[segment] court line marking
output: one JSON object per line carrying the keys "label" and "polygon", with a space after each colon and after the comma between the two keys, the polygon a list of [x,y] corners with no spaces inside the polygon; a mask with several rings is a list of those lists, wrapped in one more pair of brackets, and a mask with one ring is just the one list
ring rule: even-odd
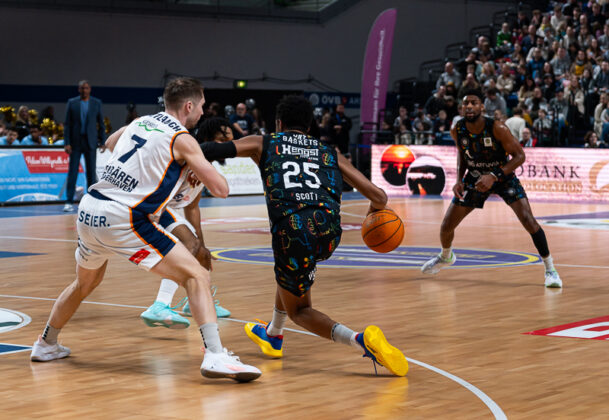
{"label": "court line marking", "polygon": [[[49,238],[25,237],[19,236],[4,236],[0,235],[0,238],[8,239],[27,240],[47,241],[64,242],[79,242],[76,240],[61,239]],[[560,266],[576,268],[604,269],[609,269],[609,266],[581,265],[555,263],[554,266]],[[223,250],[227,248],[216,248],[214,247],[209,250],[214,251]],[[540,265],[542,262],[535,262],[527,265]],[[337,268],[351,268],[349,267],[341,266]],[[471,268],[468,266],[463,266],[459,268]],[[359,266],[355,266],[352,268],[359,268]],[[380,268],[389,268],[387,267],[377,267]],[[396,267],[399,268],[407,269],[403,267]],[[252,248],[258,248],[257,246]],[[471,250],[477,250],[476,248]],[[505,251],[499,251],[502,252],[507,252]],[[495,267],[493,266],[487,266],[490,267]],[[259,246],[263,247],[264,245]]]}
{"label": "court line marking", "polygon": [[[354,202],[350,202],[352,203],[341,204],[341,208],[340,215],[346,215],[363,219],[365,219],[366,215],[358,214],[351,213],[342,211],[342,208],[347,207],[359,206],[364,205],[368,206],[367,202],[360,203]],[[476,225],[476,227],[489,228],[495,228],[511,230],[523,230],[523,227],[519,227],[500,225]],[[417,224],[441,225],[442,221],[436,222],[424,221],[420,221],[406,218],[408,219],[403,219],[406,223]]]}
{"label": "court line marking", "polygon": [[68,239],[45,238],[30,237],[16,236],[0,236],[0,238],[7,239],[29,240],[45,241],[62,242],[77,242],[77,240],[73,239],[72,240]]}
{"label": "court line marking", "polygon": [[[135,305],[131,305],[111,303],[88,301],[83,301],[82,303],[92,304],[97,305],[118,307],[140,309],[146,309],[149,307]],[[34,297],[28,296],[12,295],[8,295],[0,294],[0,297],[20,299],[38,300],[47,301],[56,301],[56,299],[50,298]],[[287,328],[283,329],[294,332],[313,336],[317,337],[318,336],[307,331],[304,331]],[[230,318],[218,318],[220,319],[230,321],[232,322],[247,323],[252,321],[247,321]],[[29,320],[31,323],[31,318]],[[177,312],[184,313],[179,311]]]}
{"label": "court line marking", "polygon": [[[590,268],[605,269],[609,269],[609,266],[600,266],[584,265],[564,264],[558,263],[553,265],[558,266],[570,267],[579,268]],[[536,264],[540,264],[542,263],[538,263]]]}
{"label": "court line marking", "polygon": [[[445,269],[491,268],[500,267],[513,267],[536,264],[540,261],[540,257],[533,254],[511,251],[502,251],[468,248],[463,248],[463,250],[489,252],[497,254],[510,254],[525,257],[522,261],[503,263],[498,262],[496,263],[480,265],[462,265],[447,267]],[[227,257],[222,254],[238,251],[259,250],[262,252],[267,252],[271,249],[265,246],[249,246],[247,247],[234,247],[210,249],[212,253],[218,260],[243,264],[258,265],[273,265],[273,261],[265,261],[249,259]],[[363,268],[370,269],[374,268],[379,269],[419,269],[419,265],[370,266],[350,265],[347,264],[340,265],[321,265],[325,268],[354,268],[358,269]],[[370,250],[366,250],[362,245],[346,245],[342,252],[350,252],[348,246],[358,246],[362,247],[363,253],[367,252],[374,253]],[[406,264],[415,262],[404,260],[399,260],[397,255],[393,260],[397,263],[402,262]],[[436,247],[429,247],[425,246],[420,248],[428,248],[433,249]],[[382,258],[376,258],[377,261],[382,261]],[[354,257],[352,261],[358,261]],[[461,261],[472,261],[467,259]],[[421,259],[417,263],[425,260]],[[362,261],[363,257],[358,259]],[[337,254],[341,252],[337,250]]]}
{"label": "court line marking", "polygon": [[[407,357],[406,359],[410,362],[439,374],[453,381],[462,386],[472,393],[485,404],[492,413],[496,419],[503,420],[507,420],[507,417],[500,407],[486,394],[478,388],[466,381],[448,372],[436,367],[420,361]],[[141,309],[147,309],[147,307],[134,305],[115,304],[111,303],[88,301],[83,301],[82,303],[101,305]],[[54,301],[57,299],[36,297],[12,295],[6,295],[0,294],[0,297],[35,300]],[[307,331],[298,330],[287,328],[283,329],[305,335],[317,337],[317,335]],[[243,320],[231,318],[220,318],[218,319],[241,323],[245,323],[252,322]]]}
{"label": "court line marking", "polygon": [[502,410],[491,398],[478,388],[466,381],[448,372],[426,363],[409,358],[407,358],[408,361],[435,372],[459,384],[474,394],[486,405],[493,414],[495,419],[508,420],[505,414]]}
{"label": "court line marking", "polygon": [[[23,319],[23,323],[18,324],[13,326],[9,328],[5,328],[1,331],[3,333],[16,330],[24,327],[31,323],[32,320],[30,316],[21,312],[14,310],[4,308],[0,308],[4,311],[9,312],[15,314]],[[6,353],[1,353],[4,354]]]}

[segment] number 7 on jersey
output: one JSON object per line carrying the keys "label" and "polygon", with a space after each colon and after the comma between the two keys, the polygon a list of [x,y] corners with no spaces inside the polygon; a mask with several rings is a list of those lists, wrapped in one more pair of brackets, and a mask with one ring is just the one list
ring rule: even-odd
{"label": "number 7 on jersey", "polygon": [[140,137],[134,134],[131,138],[135,143],[135,145],[133,149],[121,156],[118,160],[123,163],[125,163],[137,150],[146,144],[147,140]]}

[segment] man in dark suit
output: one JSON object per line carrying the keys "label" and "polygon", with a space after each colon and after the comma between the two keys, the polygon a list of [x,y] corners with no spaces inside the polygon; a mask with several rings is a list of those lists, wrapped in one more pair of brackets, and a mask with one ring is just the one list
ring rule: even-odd
{"label": "man in dark suit", "polygon": [[88,81],[82,79],[78,86],[79,96],[69,99],[67,105],[64,129],[65,151],[70,155],[67,183],[67,191],[66,204],[63,210],[67,212],[74,210],[73,203],[76,183],[81,155],[84,154],[87,180],[87,188],[96,182],[96,150],[99,145],[103,145],[105,141],[105,133],[102,112],[102,102],[98,99],[90,96],[91,88]]}

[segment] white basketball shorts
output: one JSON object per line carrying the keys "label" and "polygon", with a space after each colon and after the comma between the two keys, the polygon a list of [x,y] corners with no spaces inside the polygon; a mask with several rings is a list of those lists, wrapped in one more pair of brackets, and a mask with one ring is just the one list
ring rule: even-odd
{"label": "white basketball shorts", "polygon": [[179,209],[174,209],[167,207],[164,211],[159,218],[158,223],[163,227],[166,232],[172,232],[176,227],[180,225],[185,225],[196,237],[197,235],[195,229],[184,217]]}
{"label": "white basketball shorts", "polygon": [[116,254],[125,258],[148,271],[164,258],[177,242],[177,239],[156,222],[151,221],[148,215],[134,210],[120,203],[107,199],[102,196],[97,198],[87,193],[80,202],[77,217],[78,247],[75,254],[77,263],[84,268],[91,269],[99,268],[107,260],[110,255]]}

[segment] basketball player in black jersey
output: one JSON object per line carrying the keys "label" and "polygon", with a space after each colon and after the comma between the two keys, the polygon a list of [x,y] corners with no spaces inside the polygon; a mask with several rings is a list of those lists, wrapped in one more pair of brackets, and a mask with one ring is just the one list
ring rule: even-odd
{"label": "basketball player in black jersey", "polygon": [[398,376],[404,376],[408,369],[408,364],[402,352],[389,344],[378,326],[368,326],[363,333],[357,333],[313,308],[310,290],[315,278],[316,262],[329,258],[338,245],[341,237],[340,212],[341,191],[343,179],[371,200],[369,212],[386,208],[387,198],[385,192],[373,184],[330,145],[306,134],[313,118],[313,108],[309,101],[300,96],[287,96],[277,106],[277,133],[264,136],[249,136],[233,142],[221,143],[207,143],[202,145],[206,158],[213,160],[238,156],[252,158],[260,167],[271,225],[272,245],[275,262],[274,268],[277,285],[274,312],[269,325],[250,323],[245,326],[246,333],[261,349],[264,354],[277,358],[282,357],[283,328],[287,317],[302,327],[322,337],[353,346]]}
{"label": "basketball player in black jersey", "polygon": [[544,231],[533,216],[526,194],[514,171],[525,162],[525,154],[521,146],[504,124],[491,118],[483,116],[483,96],[479,90],[467,90],[462,103],[464,116],[451,130],[451,135],[455,141],[458,149],[457,164],[458,180],[453,189],[455,196],[445,215],[440,232],[442,251],[423,265],[421,271],[426,274],[436,274],[441,268],[455,264],[456,257],[452,250],[452,244],[456,227],[474,208],[482,208],[490,194],[497,194],[511,207],[524,227],[529,233],[545,265],[545,287],[562,288],[562,282],[553,264]]}

